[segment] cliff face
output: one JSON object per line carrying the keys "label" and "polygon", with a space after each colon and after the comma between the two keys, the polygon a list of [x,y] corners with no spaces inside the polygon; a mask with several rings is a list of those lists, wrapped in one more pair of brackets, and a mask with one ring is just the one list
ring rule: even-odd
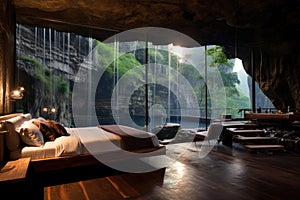
{"label": "cliff face", "polygon": [[[210,44],[227,46],[231,55],[237,54],[243,61],[246,69],[251,75],[251,65],[255,66],[255,77],[264,91],[274,103],[277,108],[285,109],[289,104],[292,108],[300,109],[299,92],[300,88],[298,79],[299,75],[299,42],[300,6],[298,0],[263,0],[193,0],[185,1],[179,0],[149,1],[94,0],[90,1],[80,0],[75,1],[67,0],[17,0],[13,1],[16,10],[16,19],[18,23],[27,24],[35,26],[53,27],[58,30],[80,34],[87,36],[92,35],[97,39],[102,40],[122,31],[134,28],[149,26],[162,27],[176,30],[193,38],[203,45]],[[254,48],[253,63],[250,53]]]}
{"label": "cliff face", "polygon": [[79,68],[81,68],[81,71],[86,71],[92,67],[87,64],[86,58],[88,54],[93,47],[92,38],[86,38],[70,33],[58,32],[52,29],[42,28],[20,25],[18,23],[16,30],[16,47],[17,61],[16,84],[26,87],[26,94],[22,101],[22,108],[25,112],[29,112],[34,116],[38,116],[49,117],[49,113],[43,111],[43,108],[54,108],[58,111],[50,117],[54,118],[68,125],[71,118],[71,95],[71,91],[73,83]]}
{"label": "cliff face", "polygon": [[92,44],[89,43],[88,39],[74,34],[61,32],[56,31],[52,29],[46,29],[42,27],[34,27],[21,25],[17,25],[16,51],[18,58],[18,67],[24,70],[28,70],[31,68],[25,67],[26,63],[24,59],[20,59],[22,56],[31,55],[33,59],[41,63],[51,69],[57,71],[67,79],[74,80],[77,70],[81,64],[84,68],[85,59],[89,52],[89,44],[92,49]]}

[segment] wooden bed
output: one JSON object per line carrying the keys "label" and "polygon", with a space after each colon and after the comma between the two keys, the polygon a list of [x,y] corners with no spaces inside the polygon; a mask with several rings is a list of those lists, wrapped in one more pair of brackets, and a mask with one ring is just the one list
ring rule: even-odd
{"label": "wooden bed", "polygon": [[[29,190],[32,190],[33,198],[43,199],[43,195],[44,187],[48,186],[61,184],[120,174],[129,173],[113,166],[122,166],[127,164],[131,161],[138,164],[147,165],[149,164],[144,162],[143,158],[154,158],[165,155],[166,151],[165,146],[160,145],[156,135],[140,130],[125,126],[111,125],[103,125],[105,126],[73,128],[65,128],[69,132],[82,132],[78,135],[63,136],[54,140],[59,140],[58,144],[62,144],[69,137],[73,137],[71,145],[67,145],[63,144],[62,146],[72,146],[77,136],[80,150],[71,151],[66,153],[59,147],[61,153],[57,154],[57,149],[55,155],[51,156],[38,157],[33,154],[30,164],[27,178]],[[49,146],[46,141],[42,147],[34,147],[26,145],[16,145],[14,139],[20,134],[16,131],[12,133],[12,128],[7,126],[12,119],[26,116],[20,112],[15,114],[6,115],[0,117],[1,127],[1,132],[6,131],[5,137],[0,138],[3,144],[2,157],[2,163],[13,159],[17,159],[21,157],[31,157],[29,153],[34,149],[43,149],[44,146]],[[105,136],[101,136],[100,142],[102,141],[101,145],[96,145],[97,143],[90,139],[96,135],[96,132],[103,132]],[[95,146],[104,146],[108,145],[111,149],[100,152],[103,147],[90,153],[90,150],[93,151]],[[165,168],[157,169],[150,164],[149,167],[149,171],[160,171]],[[110,141],[111,137],[116,138],[114,142],[109,141],[103,144],[103,137]],[[22,149],[16,149],[20,154],[13,153],[15,146]],[[22,154],[23,149],[30,149],[26,154]],[[27,120],[32,117],[27,114]],[[146,138],[145,135],[152,135]],[[57,141],[49,141],[54,143]],[[119,143],[115,146],[116,142]]]}

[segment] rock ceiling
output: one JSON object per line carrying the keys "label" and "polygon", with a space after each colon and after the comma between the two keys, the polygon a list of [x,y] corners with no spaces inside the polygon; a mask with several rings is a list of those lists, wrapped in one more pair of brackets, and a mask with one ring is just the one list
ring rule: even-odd
{"label": "rock ceiling", "polygon": [[86,36],[91,36],[100,40],[104,40],[117,33],[134,28],[147,27],[162,27],[178,31],[192,38],[202,45],[222,45],[228,48],[231,55],[234,49],[243,60],[245,69],[250,72],[249,64],[251,60],[249,50],[253,50],[254,65],[258,65],[253,76],[259,83],[264,92],[268,95],[276,107],[283,108],[289,106],[300,109],[300,86],[298,78],[300,74],[300,41],[300,0],[295,0],[12,0],[16,10],[16,22],[29,25],[51,27],[61,31],[72,32]]}
{"label": "rock ceiling", "polygon": [[16,19],[18,23],[49,27],[53,27],[59,30],[75,32],[84,35],[92,35],[98,39],[102,40],[121,31],[141,27],[162,27],[172,29],[185,34],[198,41],[201,45],[208,44],[216,44],[232,46],[237,45],[247,47],[262,47],[269,48],[284,44],[294,46],[295,40],[299,40],[300,9],[299,0],[206,0],[109,0],[14,0],[13,2],[16,8]]}

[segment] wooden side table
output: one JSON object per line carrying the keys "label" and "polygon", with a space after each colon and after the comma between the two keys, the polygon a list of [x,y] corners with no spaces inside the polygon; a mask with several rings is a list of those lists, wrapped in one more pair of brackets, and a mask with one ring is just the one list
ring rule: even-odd
{"label": "wooden side table", "polygon": [[1,194],[2,196],[4,192],[11,199],[15,199],[21,197],[25,198],[27,195],[31,193],[30,187],[28,187],[28,185],[26,181],[26,177],[28,169],[30,162],[31,158],[21,158],[17,160],[8,161],[0,171],[0,188]]}

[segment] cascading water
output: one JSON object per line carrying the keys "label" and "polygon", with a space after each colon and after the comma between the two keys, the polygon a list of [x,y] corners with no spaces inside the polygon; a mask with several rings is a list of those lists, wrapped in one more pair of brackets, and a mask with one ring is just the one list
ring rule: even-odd
{"label": "cascading water", "polygon": [[88,39],[89,43],[88,44],[88,50],[89,52],[87,62],[89,66],[88,72],[87,83],[87,114],[87,125],[89,124],[90,118],[92,115],[92,108],[92,104],[90,102],[94,101],[94,99],[92,99],[92,78],[93,60],[93,40],[90,36]]}
{"label": "cascading water", "polygon": [[[24,102],[29,111],[35,115],[40,115],[44,107],[53,107],[57,108],[57,116],[59,121],[65,120],[65,124],[70,124],[72,115],[71,104],[71,93],[74,82],[86,82],[87,109],[83,112],[88,116],[92,114],[96,107],[98,119],[111,120],[112,105],[109,105],[108,99],[112,97],[111,94],[112,88],[116,90],[114,98],[117,113],[123,110],[126,105],[120,103],[124,97],[123,92],[116,83],[121,79],[123,75],[133,67],[139,67],[145,64],[143,60],[144,52],[140,50],[145,48],[145,42],[141,41],[135,41],[131,43],[123,43],[116,40],[109,44],[101,43],[90,37],[84,37],[70,33],[61,32],[51,29],[40,27],[33,27],[17,25],[16,38],[18,61],[18,67],[29,76],[21,76],[23,83],[20,84],[25,86],[28,97]],[[164,89],[154,84],[148,94],[149,108],[157,102],[159,103],[163,102],[163,109],[165,109],[169,121],[175,116],[179,106],[177,100],[173,96],[183,99],[188,108],[191,103],[191,96],[182,93],[185,89],[179,79],[175,77],[170,78],[170,72],[171,68],[176,74],[176,60],[172,60],[175,56],[160,51],[168,52],[168,46],[159,46],[158,50],[154,44],[154,51],[148,55],[150,63],[154,62],[149,70],[154,76],[150,77],[153,83],[157,83],[159,75],[164,76],[168,82]],[[110,67],[103,76],[103,82],[100,89],[97,93],[103,96],[103,102],[95,102],[95,97],[93,89],[97,83],[91,81],[94,72],[105,67]],[[145,98],[141,103],[140,99],[136,99],[133,113],[138,117],[144,114],[144,106]],[[187,79],[193,79],[193,84],[200,88],[206,84],[197,82],[196,73],[189,73],[190,70],[184,70],[179,73],[187,72]],[[130,74],[137,79],[132,85],[144,82],[143,75],[137,77],[136,74]],[[186,109],[184,114],[188,116],[193,116],[196,109]],[[112,57],[115,62],[109,63],[105,62],[106,57]],[[165,116],[160,116],[157,123],[166,122]],[[157,117],[154,110],[150,111],[150,118]],[[204,55],[203,50],[197,50],[197,57]],[[92,51],[97,44],[99,48],[104,47],[101,51]],[[124,47],[130,47],[130,53],[124,53]],[[137,97],[143,98],[143,87]],[[188,67],[189,63],[182,63],[179,65]],[[202,101],[200,107],[204,105],[203,94],[201,94]],[[201,61],[193,64],[202,67]],[[76,74],[83,67],[82,74]],[[95,63],[94,58],[100,59]],[[162,110],[162,107],[154,109]],[[172,88],[172,95],[169,93]],[[108,120],[104,123],[111,123]],[[95,56],[94,57],[94,53],[99,53]],[[156,123],[151,125],[155,127]],[[152,56],[155,55],[155,60]]]}

